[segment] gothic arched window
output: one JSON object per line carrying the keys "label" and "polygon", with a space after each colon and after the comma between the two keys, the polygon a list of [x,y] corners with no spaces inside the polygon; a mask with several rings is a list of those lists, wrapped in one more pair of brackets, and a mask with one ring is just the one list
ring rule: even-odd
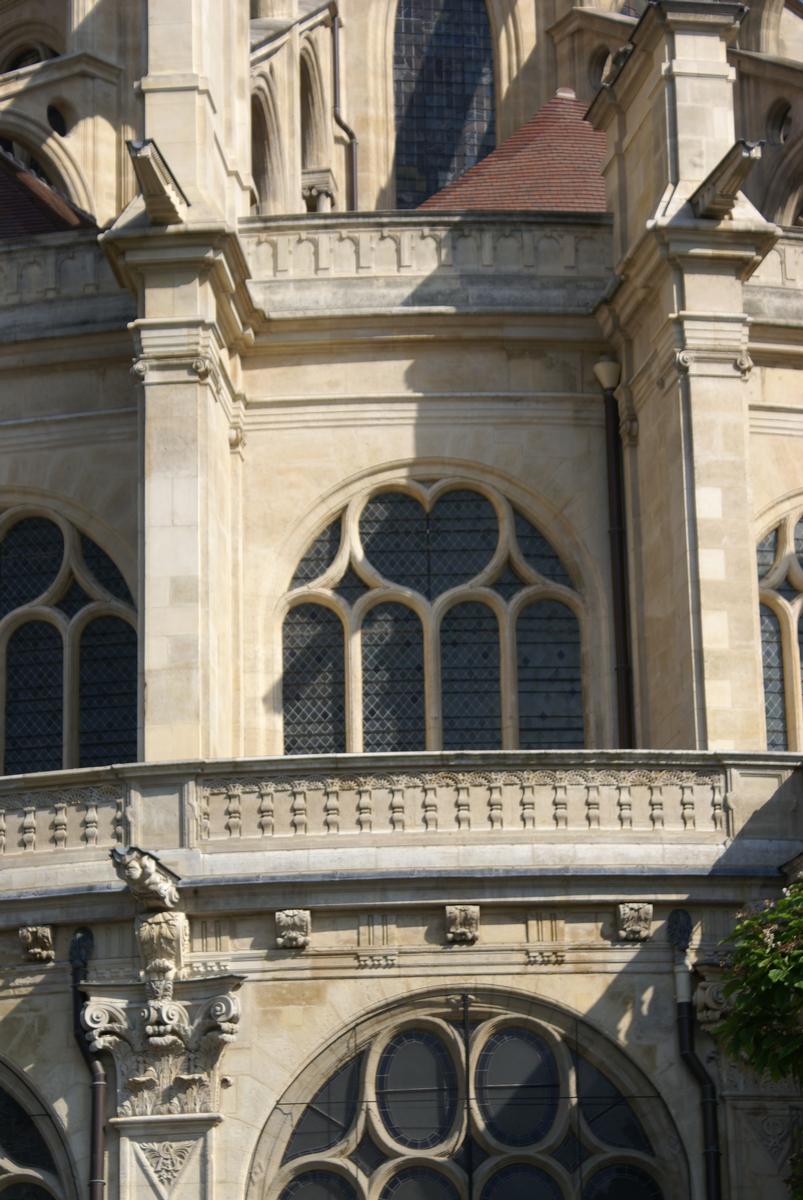
{"label": "gothic arched window", "polygon": [[375,1024],[365,1033],[352,1031],[346,1061],[332,1067],[327,1079],[305,1089],[303,1075],[265,1128],[258,1154],[264,1186],[256,1186],[248,1200],[466,1200],[656,1200],[678,1200],[689,1192],[682,1151],[660,1097],[646,1081],[636,1078],[592,1036],[546,1011],[519,1012],[472,995],[452,1003],[417,1005],[414,1014]]}
{"label": "gothic arched window", "polygon": [[3,697],[0,730],[3,774],[13,774],[132,761],[137,757],[137,657],[136,616],[133,601],[122,575],[105,551],[59,515],[18,508],[0,514],[0,693]]}
{"label": "gothic arched window", "polygon": [[356,498],[311,544],[298,566],[288,595],[283,638],[283,699],[285,754],[425,750],[429,749],[576,748],[584,746],[584,715],[581,672],[581,600],[556,552],[537,528],[494,488],[449,480],[427,486],[411,481]]}
{"label": "gothic arched window", "polygon": [[[0,1083],[8,1081],[17,1095],[0,1085],[0,1193],[4,1200],[61,1200],[73,1192],[64,1178],[65,1156],[57,1149],[58,1140],[51,1121],[25,1084],[15,1083],[9,1072],[0,1063]],[[37,1116],[32,1118],[27,1107],[28,1103]]]}
{"label": "gothic arched window", "polygon": [[394,83],[396,118],[396,180],[397,208],[414,208],[487,155],[495,146],[493,50],[491,29],[485,0],[398,0],[394,50]]}

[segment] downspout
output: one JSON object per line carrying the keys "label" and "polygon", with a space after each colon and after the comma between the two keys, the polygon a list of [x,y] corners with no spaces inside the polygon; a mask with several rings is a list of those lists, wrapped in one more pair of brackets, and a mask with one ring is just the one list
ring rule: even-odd
{"label": "downspout", "polygon": [[105,1118],[107,1081],[105,1069],[99,1059],[90,1053],[81,1019],[82,1008],[87,998],[81,987],[88,963],[92,956],[95,941],[90,929],[79,928],[70,942],[69,955],[71,974],[73,1033],[91,1078],[90,1088],[91,1100],[89,1200],[104,1200],[105,1186]]}
{"label": "downspout", "polygon": [[620,372],[619,363],[605,359],[595,365],[594,372],[603,392],[604,403],[611,576],[619,749],[632,749],[635,744],[634,703],[631,652],[631,628],[628,578],[623,456],[619,422],[618,404],[614,394],[619,382]]}
{"label": "downspout", "polygon": [[341,23],[336,4],[331,4],[331,17],[333,74],[333,117],[336,124],[347,136],[349,143],[349,172],[350,210],[357,212],[359,207],[358,186],[358,139],[353,129],[346,123],[341,111],[340,27]]}
{"label": "downspout", "polygon": [[703,1155],[706,1200],[721,1200],[721,1156],[718,1121],[718,1102],[716,1086],[694,1048],[694,1008],[692,1000],[691,975],[686,958],[691,932],[691,920],[686,910],[674,910],[670,915],[668,925],[670,939],[675,949],[674,978],[675,982],[677,1034],[680,1058],[700,1089],[704,1148]]}

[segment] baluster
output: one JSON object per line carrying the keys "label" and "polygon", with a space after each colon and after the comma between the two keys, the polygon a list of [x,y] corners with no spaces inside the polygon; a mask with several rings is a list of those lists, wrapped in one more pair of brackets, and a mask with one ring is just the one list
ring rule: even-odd
{"label": "baluster", "polygon": [[227,803],[226,810],[226,819],[225,826],[230,838],[240,838],[242,830],[242,822],[241,799],[238,787],[232,787],[226,790]]}
{"label": "baluster", "polygon": [[302,788],[294,787],[292,792],[291,813],[291,824],[295,835],[301,835],[306,833],[307,829],[307,802],[306,791]]}
{"label": "baluster", "polygon": [[21,840],[24,851],[34,851],[36,844],[36,831],[35,808],[31,807],[24,808],[24,814],[21,829]]}
{"label": "baluster", "polygon": [[568,829],[568,807],[567,786],[564,784],[554,784],[553,799],[553,817],[556,828]]}
{"label": "baluster", "polygon": [[96,846],[98,843],[98,816],[97,807],[94,803],[88,802],[85,808],[85,815],[83,821],[84,834],[83,835],[85,843],[89,846]]}
{"label": "baluster", "polygon": [[373,814],[373,797],[371,788],[362,783],[358,785],[357,798],[357,824],[360,832],[371,832],[372,828]]}
{"label": "baluster", "polygon": [[663,785],[650,784],[649,789],[649,804],[650,818],[653,829],[664,828]]}
{"label": "baluster", "polygon": [[273,835],[275,826],[274,797],[272,789],[261,785],[259,791],[258,824],[261,836],[266,837]]}
{"label": "baluster", "polygon": [[113,839],[116,845],[125,845],[127,839],[125,835],[125,801],[124,797],[117,797],[115,804],[115,812],[113,820]]}
{"label": "baluster", "polygon": [[425,829],[429,831],[437,831],[438,827],[438,798],[437,787],[432,783],[425,782],[423,786],[424,793],[423,802],[423,820]]}
{"label": "baluster", "polygon": [[392,830],[397,831],[403,831],[405,827],[405,816],[404,787],[398,784],[393,784],[391,789],[390,812],[390,821]]}
{"label": "baluster", "polygon": [[6,812],[4,809],[0,809],[0,854],[5,854],[6,844]]}
{"label": "baluster", "polygon": [[500,780],[490,780],[489,786],[488,805],[489,821],[491,829],[503,829],[503,821],[502,785]]}
{"label": "baluster", "polygon": [[631,788],[629,784],[623,784],[618,786],[618,796],[617,803],[620,827],[623,828],[632,829],[633,825],[632,800]]}
{"label": "baluster", "polygon": [[586,790],[586,815],[587,823],[589,828],[600,828],[600,794],[598,785],[587,785]]}
{"label": "baluster", "polygon": [[56,849],[65,848],[67,840],[67,828],[66,807],[66,803],[56,803],[54,806],[54,816],[52,825],[53,833],[53,842]]}
{"label": "baluster", "polygon": [[470,830],[471,826],[471,818],[469,788],[466,781],[461,781],[456,784],[456,821],[458,830]]}
{"label": "baluster", "polygon": [[712,822],[715,830],[724,830],[725,826],[725,817],[723,791],[721,781],[715,779],[712,784],[712,798],[711,802],[712,812]]}
{"label": "baluster", "polygon": [[327,784],[325,793],[324,814],[324,823],[327,833],[338,833],[340,826],[340,810],[339,791],[335,782],[331,782]]}
{"label": "baluster", "polygon": [[535,814],[535,803],[534,788],[532,782],[522,782],[521,787],[520,807],[522,826],[526,829],[534,829],[536,825]]}
{"label": "baluster", "polygon": [[688,784],[681,784],[681,815],[684,828],[689,828],[694,829],[696,824],[695,817],[695,811],[694,790],[692,785]]}

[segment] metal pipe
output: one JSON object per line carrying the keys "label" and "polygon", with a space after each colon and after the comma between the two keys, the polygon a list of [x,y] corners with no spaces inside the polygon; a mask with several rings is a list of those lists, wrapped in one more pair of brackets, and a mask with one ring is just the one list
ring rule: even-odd
{"label": "metal pipe", "polygon": [[474,1200],[474,1171],[472,1125],[471,1120],[471,1080],[470,1057],[470,1030],[469,1011],[470,997],[466,992],[461,995],[462,1007],[462,1027],[465,1061],[466,1115],[466,1152],[467,1200]]}
{"label": "metal pipe", "polygon": [[631,651],[629,594],[627,566],[627,544],[625,524],[624,476],[618,405],[612,388],[604,388],[604,394],[609,526],[616,675],[617,710],[620,748],[629,749],[635,746],[635,730]]}
{"label": "metal pipe", "polygon": [[704,1145],[703,1150],[706,1200],[721,1200],[720,1147],[717,1110],[718,1102],[715,1084],[694,1049],[694,1022],[693,1005],[690,1000],[677,1003],[677,1026],[680,1057],[700,1088]]}
{"label": "metal pipe", "polygon": [[341,108],[340,27],[341,22],[336,4],[332,4],[330,9],[331,15],[333,74],[333,117],[337,125],[346,135],[349,141],[349,152],[350,198],[349,207],[351,211],[358,211],[359,206],[358,191],[358,140],[354,131],[346,122],[342,115]]}
{"label": "metal pipe", "polygon": [[90,1053],[81,1021],[81,1012],[87,997],[81,989],[81,983],[94,948],[94,938],[89,928],[79,928],[70,942],[69,955],[71,978],[73,1025],[73,1034],[91,1077],[90,1089],[91,1103],[89,1200],[104,1200],[105,1188],[105,1118],[107,1081],[106,1072],[100,1060]]}

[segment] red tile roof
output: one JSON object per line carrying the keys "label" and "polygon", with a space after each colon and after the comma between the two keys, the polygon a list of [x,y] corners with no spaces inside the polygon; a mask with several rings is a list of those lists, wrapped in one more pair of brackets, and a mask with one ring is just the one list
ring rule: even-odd
{"label": "red tile roof", "polygon": [[0,148],[0,239],[8,239],[80,228],[94,228],[95,224],[87,215],[76,209],[65,199],[12,156]]}
{"label": "red tile roof", "polygon": [[481,210],[549,211],[599,213],[606,212],[605,186],[601,171],[607,138],[584,120],[585,103],[576,99],[571,89],[560,89],[534,117],[484,159],[422,204],[420,208],[450,211]]}

